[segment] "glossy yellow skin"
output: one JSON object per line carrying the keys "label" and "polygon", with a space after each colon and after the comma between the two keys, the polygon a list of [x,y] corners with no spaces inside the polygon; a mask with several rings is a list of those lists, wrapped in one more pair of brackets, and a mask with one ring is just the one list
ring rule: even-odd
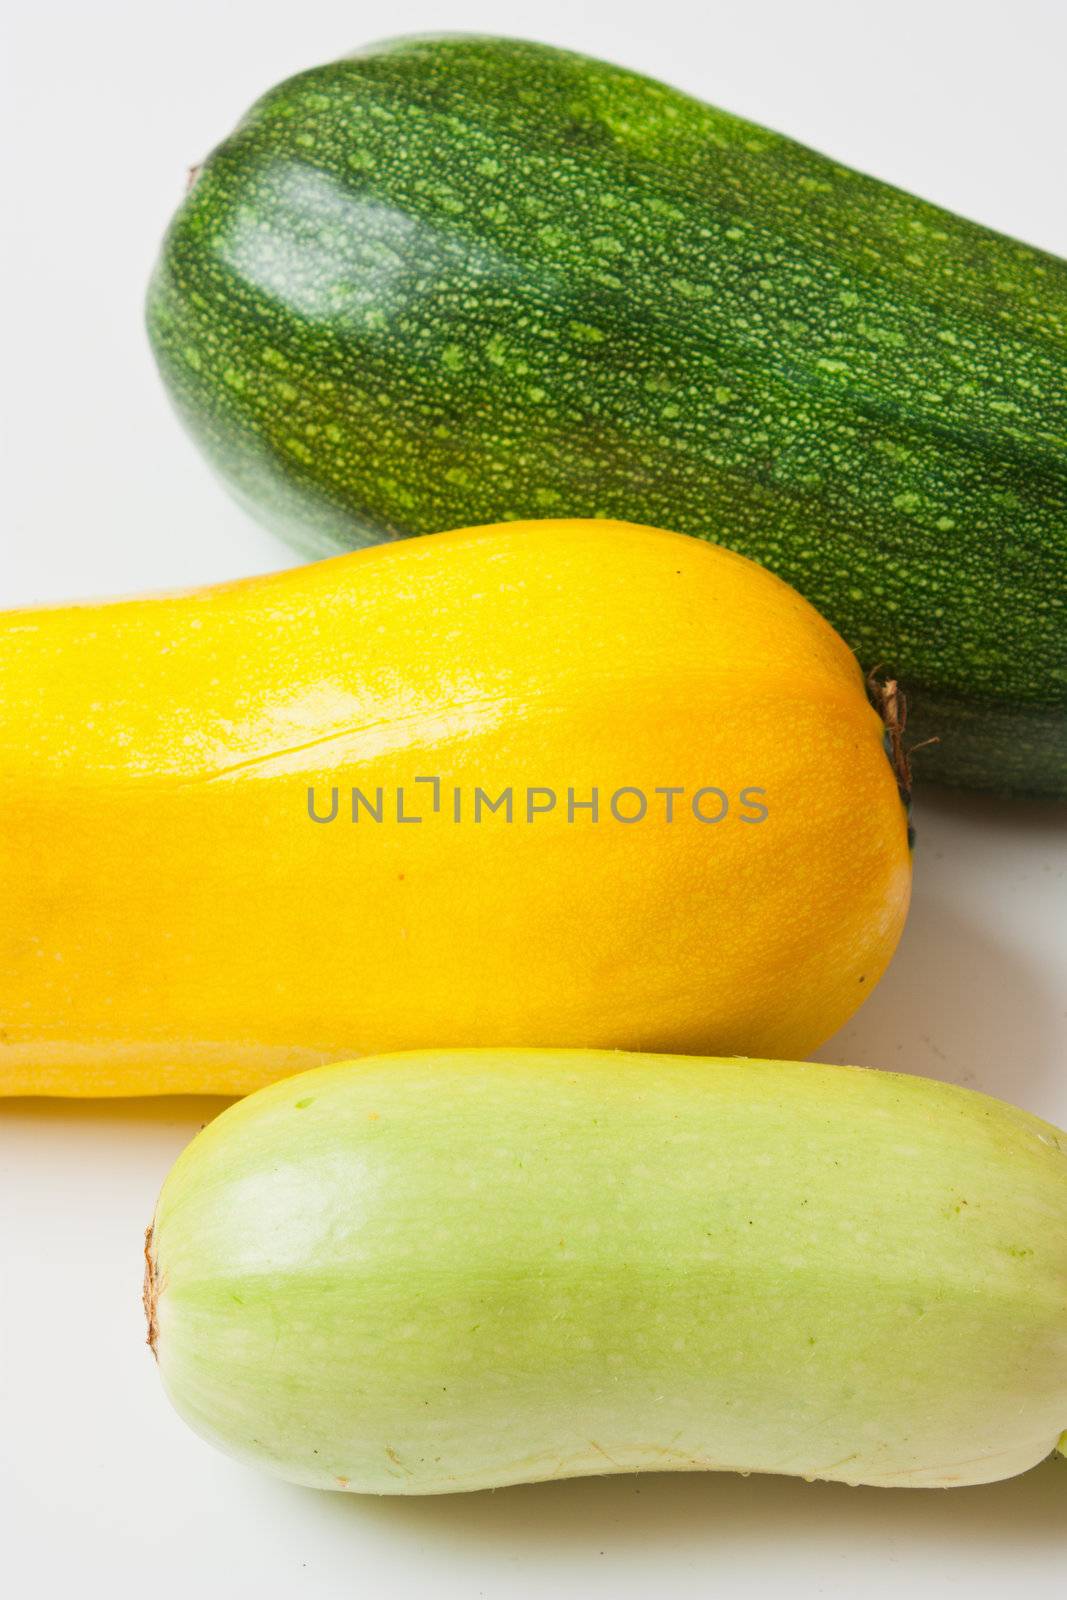
{"label": "glossy yellow skin", "polygon": [[[554,521],[465,530],[383,546],[269,576],[177,595],[7,614],[0,624],[0,1089],[9,1093],[245,1092],[287,1072],[356,1054],[430,1046],[559,1046],[803,1057],[845,1021],[883,973],[903,926],[911,883],[905,816],[855,659],[832,629],[789,587],[744,558],[693,539],[624,524]],[[647,792],[646,820],[624,825],[608,814],[608,798],[623,785]],[[732,801],[721,823],[698,822],[689,799],[713,785]],[[350,821],[350,787],[384,792],[383,821]],[[475,786],[495,797],[512,785],[516,813],[468,817]],[[525,820],[526,786],[557,790],[557,809]],[[763,789],[766,820],[746,824],[737,798],[744,787]],[[308,819],[308,786],[322,815],[337,785],[340,814],[328,825]],[[599,787],[601,818],[566,808]],[[685,788],[669,824],[657,786]],[[395,787],[422,823],[396,821]],[[416,778],[441,778],[441,812],[432,813],[432,787]],[[468,811],[454,823],[452,791],[459,787]]]}

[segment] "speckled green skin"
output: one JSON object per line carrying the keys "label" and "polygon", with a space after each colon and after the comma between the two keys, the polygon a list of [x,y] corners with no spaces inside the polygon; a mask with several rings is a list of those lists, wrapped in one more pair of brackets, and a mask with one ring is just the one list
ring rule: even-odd
{"label": "speckled green skin", "polygon": [[669,527],[720,541],[767,564],[818,605],[867,665],[901,677],[912,704],[910,739],[941,738],[915,758],[916,776],[984,788],[1067,795],[1067,263],[969,223],[647,79],[547,47],[497,39],[409,39],[298,76],[269,93],[203,166],[168,235],[149,295],[148,322],[157,359],[182,417],[242,502],[308,552],[512,517],[599,514]]}

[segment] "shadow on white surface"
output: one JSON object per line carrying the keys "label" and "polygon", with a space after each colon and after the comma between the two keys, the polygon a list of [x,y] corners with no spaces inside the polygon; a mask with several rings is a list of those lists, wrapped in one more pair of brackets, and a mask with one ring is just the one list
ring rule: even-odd
{"label": "shadow on white surface", "polygon": [[970,920],[958,907],[938,897],[928,897],[914,907],[907,930],[889,973],[855,1019],[818,1052],[815,1059],[927,1076],[967,1086],[1034,1109],[1041,1104],[1043,1084],[1061,1056],[1062,1002],[1015,951],[996,937],[995,930]]}
{"label": "shadow on white surface", "polygon": [[[569,1547],[586,1552],[599,1538],[609,1541],[615,1556],[638,1550],[645,1558],[657,1544],[676,1551],[688,1541],[706,1557],[710,1539],[735,1547],[781,1540],[800,1553],[806,1540],[823,1548],[831,1525],[849,1546],[900,1536],[913,1554],[925,1543],[973,1552],[976,1546],[1032,1549],[1043,1543],[1062,1550],[1067,1539],[1067,1460],[1055,1456],[1026,1474],[1005,1482],[950,1491],[859,1488],[787,1478],[711,1473],[654,1474],[573,1480],[465,1494],[427,1497],[370,1498],[338,1493],[320,1495],[324,1514],[358,1528],[368,1524],[443,1550],[464,1544],[486,1550],[504,1545],[514,1557],[542,1558],[546,1544],[564,1558]],[[307,1497],[316,1490],[283,1491]]]}
{"label": "shadow on white surface", "polygon": [[903,939],[886,976],[857,1014],[816,1055],[816,1059],[924,1075],[967,1086],[1012,1101],[1053,1120],[1067,1120],[1067,1090],[1063,1044],[1066,1003],[1064,935],[1067,931],[1067,885],[1062,853],[1067,837],[1067,806],[931,791],[921,794],[916,809],[917,838],[912,906]]}
{"label": "shadow on white surface", "polygon": [[[46,1126],[51,1135],[68,1133],[79,1138],[82,1130],[98,1129],[102,1139],[125,1138],[127,1129],[162,1130],[175,1129],[187,1142],[204,1126],[234,1102],[233,1097],[189,1095],[162,1095],[141,1097],[91,1098],[31,1096],[0,1100],[0,1119],[7,1125]],[[111,1144],[103,1141],[98,1148],[105,1164],[111,1153]],[[91,1163],[93,1145],[83,1144],[83,1156]]]}

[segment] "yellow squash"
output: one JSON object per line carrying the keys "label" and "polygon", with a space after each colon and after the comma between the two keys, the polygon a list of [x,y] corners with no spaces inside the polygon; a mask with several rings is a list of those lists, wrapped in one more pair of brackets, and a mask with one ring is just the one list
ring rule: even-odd
{"label": "yellow squash", "polygon": [[856,661],[835,632],[793,590],[744,558],[685,537],[624,524],[553,521],[466,530],[384,546],[266,577],[171,596],[8,613],[0,625],[0,1089],[9,1093],[243,1092],[296,1069],[355,1054],[429,1046],[560,1046],[803,1057],[845,1020],[882,975],[902,928],[911,884],[906,815]]}

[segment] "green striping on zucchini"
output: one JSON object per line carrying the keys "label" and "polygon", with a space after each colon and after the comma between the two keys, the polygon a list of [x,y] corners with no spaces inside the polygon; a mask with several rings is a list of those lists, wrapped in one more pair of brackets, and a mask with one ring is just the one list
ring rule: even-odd
{"label": "green striping on zucchini", "polygon": [[377,1493],[435,1493],[610,1471],[730,1469],[916,1487],[990,1482],[1026,1470],[1054,1451],[1067,1423],[1067,1136],[1020,1110],[947,1084],[855,1068],[594,1051],[434,1050],[363,1059],[286,1079],[234,1105],[192,1142],[166,1180],[146,1246],[147,1333],[170,1398],[196,1431],[239,1457],[307,1485]]}
{"label": "green striping on zucchini", "polygon": [[961,219],[647,79],[573,54],[507,39],[408,39],[302,74],[270,92],[205,163],[169,231],[148,297],[148,323],[158,361],[181,415],[241,501],[308,552],[513,517],[603,514],[717,539],[773,568],[823,611],[868,666],[899,677],[911,701],[911,740],[941,739],[917,755],[916,777],[1006,791],[1067,795],[1067,263]]}

